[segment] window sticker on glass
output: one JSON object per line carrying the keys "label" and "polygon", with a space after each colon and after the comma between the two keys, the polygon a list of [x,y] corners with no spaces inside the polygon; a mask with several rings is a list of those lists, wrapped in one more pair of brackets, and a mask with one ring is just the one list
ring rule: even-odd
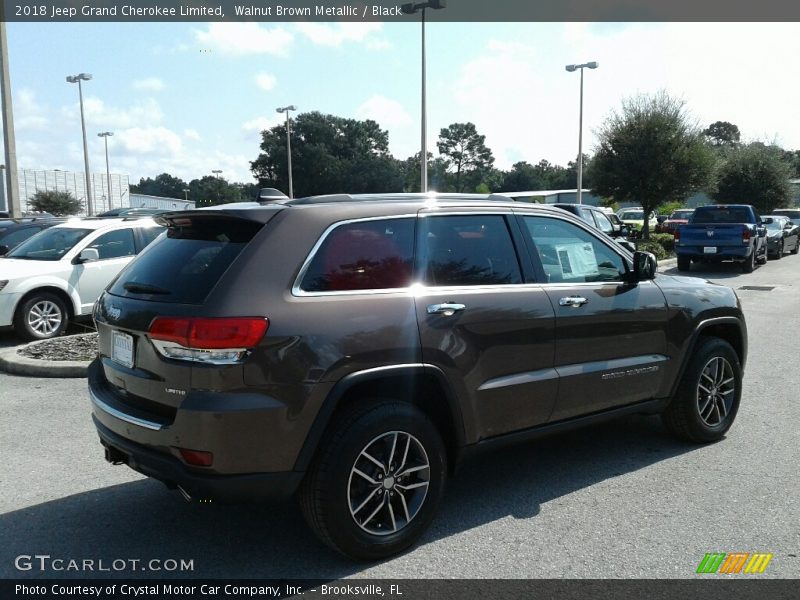
{"label": "window sticker on glass", "polygon": [[597,276],[599,273],[597,261],[592,243],[572,243],[570,244],[557,245],[555,249],[558,256],[562,271],[565,276],[576,277],[582,277]]}

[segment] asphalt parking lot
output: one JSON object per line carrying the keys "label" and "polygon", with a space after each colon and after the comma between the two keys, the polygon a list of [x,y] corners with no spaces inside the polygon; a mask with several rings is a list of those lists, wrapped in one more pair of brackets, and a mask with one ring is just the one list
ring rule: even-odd
{"label": "asphalt parking lot", "polygon": [[[4,456],[0,505],[0,576],[5,578],[37,576],[109,576],[105,573],[18,572],[13,561],[20,554],[46,554],[67,559],[193,559],[193,572],[119,572],[121,576],[339,579],[343,577],[432,578],[691,578],[706,552],[766,552],[775,555],[764,573],[753,577],[794,578],[800,576],[800,449],[796,434],[800,420],[800,256],[787,256],[746,275],[730,264],[693,270],[693,274],[737,288],[746,314],[751,342],[739,418],[724,441],[705,447],[673,441],[655,417],[636,417],[478,456],[465,463],[451,483],[432,527],[417,546],[402,556],[378,564],[356,564],[337,556],[315,540],[293,502],[237,507],[185,503],[178,494],[125,468],[106,464],[91,421],[84,379],[23,379],[0,373],[0,455]],[[741,291],[744,285],[774,287],[769,291]],[[7,334],[0,334],[0,345],[12,343]]]}

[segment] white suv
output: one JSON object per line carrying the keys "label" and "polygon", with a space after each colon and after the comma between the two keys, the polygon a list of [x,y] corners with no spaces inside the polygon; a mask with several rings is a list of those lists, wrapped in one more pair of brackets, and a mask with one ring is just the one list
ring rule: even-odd
{"label": "white suv", "polygon": [[94,303],[108,283],[146,246],[165,229],[149,218],[124,219],[87,219],[71,221],[45,230],[33,236],[15,248],[0,260],[0,328],[12,325],[20,336],[32,340],[51,338],[62,334],[70,319],[91,313]]}

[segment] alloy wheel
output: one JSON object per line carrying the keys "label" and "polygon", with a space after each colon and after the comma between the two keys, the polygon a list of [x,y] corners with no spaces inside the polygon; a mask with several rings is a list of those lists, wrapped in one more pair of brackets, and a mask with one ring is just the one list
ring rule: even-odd
{"label": "alloy wheel", "polygon": [[63,316],[60,309],[57,304],[49,300],[41,300],[31,306],[27,316],[27,321],[30,328],[39,335],[46,336],[52,335],[61,325]]}
{"label": "alloy wheel", "polygon": [[376,437],[363,448],[356,459],[351,470],[347,489],[350,514],[357,525],[368,533],[381,536],[393,534],[403,529],[417,516],[425,501],[430,483],[430,464],[426,451],[417,438],[407,432],[391,431]]}
{"label": "alloy wheel", "polygon": [[710,427],[714,427],[723,422],[729,413],[735,396],[735,379],[732,366],[726,359],[720,356],[715,356],[709,360],[701,372],[697,388],[697,402],[701,420]]}

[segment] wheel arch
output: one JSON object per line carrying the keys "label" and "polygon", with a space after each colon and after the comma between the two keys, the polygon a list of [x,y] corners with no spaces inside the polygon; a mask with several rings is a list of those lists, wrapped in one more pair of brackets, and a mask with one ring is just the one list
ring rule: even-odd
{"label": "wheel arch", "polygon": [[678,375],[672,385],[671,396],[675,395],[699,341],[703,337],[716,337],[729,343],[737,354],[742,370],[745,366],[747,355],[747,335],[745,326],[742,320],[733,316],[710,318],[700,322],[695,329],[685,352]]}
{"label": "wheel arch", "polygon": [[436,426],[447,449],[449,467],[452,473],[465,445],[465,432],[462,412],[455,395],[443,372],[433,365],[419,363],[415,364],[385,366],[352,373],[341,379],[327,396],[307,436],[294,467],[294,471],[305,471],[313,458],[324,434],[337,412],[353,404],[366,401],[370,398],[392,399],[410,403],[420,409]]}
{"label": "wheel arch", "polygon": [[13,313],[15,317],[25,302],[33,296],[42,293],[50,293],[60,298],[65,304],[68,314],[68,319],[72,321],[79,312],[76,308],[74,299],[69,292],[59,287],[51,285],[42,285],[29,290],[22,295],[14,308]]}

